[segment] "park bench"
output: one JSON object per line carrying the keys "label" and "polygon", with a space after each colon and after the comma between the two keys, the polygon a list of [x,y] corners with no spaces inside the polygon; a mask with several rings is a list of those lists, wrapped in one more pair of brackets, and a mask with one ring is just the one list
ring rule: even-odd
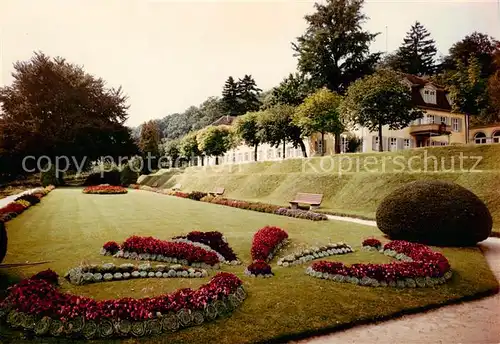
{"label": "park bench", "polygon": [[320,204],[321,204],[323,195],[322,194],[302,193],[297,193],[297,194],[293,200],[289,202],[291,206],[292,209],[298,209],[298,205],[301,204],[308,204],[310,207],[310,209],[314,209],[319,208]]}
{"label": "park bench", "polygon": [[177,191],[181,189],[181,185],[182,184],[178,183],[176,184],[171,188],[173,191]]}
{"label": "park bench", "polygon": [[215,187],[213,191],[212,191],[208,193],[214,196],[220,196],[224,194],[225,190],[225,188],[221,187]]}

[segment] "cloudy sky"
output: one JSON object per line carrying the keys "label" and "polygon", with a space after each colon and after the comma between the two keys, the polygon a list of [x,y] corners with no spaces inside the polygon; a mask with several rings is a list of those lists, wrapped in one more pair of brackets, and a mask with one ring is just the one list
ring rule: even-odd
{"label": "cloudy sky", "polygon": [[[304,15],[312,11],[314,1],[281,0],[277,1],[236,1],[89,0],[85,1],[49,0],[0,0],[0,85],[11,84],[14,61],[29,59],[34,51],[41,51],[52,56],[61,56],[70,61],[84,66],[87,72],[101,77],[114,87],[121,86],[129,97],[130,117],[127,124],[133,126],[152,118],[159,118],[174,112],[179,112],[191,105],[197,105],[210,96],[220,96],[223,83],[228,76],[240,77],[246,74],[252,74],[260,88],[265,90],[274,86],[290,72],[295,71],[296,63],[290,43],[305,30]],[[497,0],[473,0],[383,1],[367,0],[364,10],[371,19],[364,25],[369,31],[381,33],[372,46],[372,51],[385,51],[387,42],[389,52],[397,48],[411,24],[418,20],[431,32],[440,53],[445,54],[452,43],[475,30],[500,38],[500,12]]]}

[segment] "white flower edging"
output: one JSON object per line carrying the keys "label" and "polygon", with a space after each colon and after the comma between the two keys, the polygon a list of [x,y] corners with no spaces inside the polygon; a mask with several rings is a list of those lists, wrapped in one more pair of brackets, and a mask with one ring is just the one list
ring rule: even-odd
{"label": "white flower edging", "polygon": [[313,247],[300,251],[295,252],[279,259],[277,263],[280,266],[287,267],[295,265],[303,264],[313,260],[321,258],[330,256],[343,254],[355,252],[352,247],[342,242],[338,243],[329,243],[325,245],[326,249],[323,250],[319,247]]}

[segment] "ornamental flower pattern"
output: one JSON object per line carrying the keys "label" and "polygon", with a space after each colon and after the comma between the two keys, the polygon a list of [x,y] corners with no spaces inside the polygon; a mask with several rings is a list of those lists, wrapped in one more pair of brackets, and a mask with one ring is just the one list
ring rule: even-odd
{"label": "ornamental flower pattern", "polygon": [[48,186],[44,188],[38,188],[33,190],[29,193],[16,198],[16,200],[6,205],[0,209],[0,222],[6,222],[16,217],[30,207],[35,205],[39,203],[41,199],[45,196],[50,192],[56,188],[53,186]]}
{"label": "ornamental flower pattern", "polygon": [[[120,249],[115,255],[115,257],[135,259],[151,260],[166,261],[175,263],[177,262],[197,266],[203,264],[215,268],[219,268],[219,259],[216,253],[186,242],[175,242],[165,241],[152,237],[131,236],[125,240]],[[100,253],[105,255],[109,252],[103,247]]]}
{"label": "ornamental flower pattern", "polygon": [[434,252],[425,245],[400,240],[396,240],[385,244],[383,250],[384,254],[403,261],[386,264],[354,264],[347,266],[340,262],[321,261],[313,264],[306,270],[306,273],[314,277],[334,280],[338,282],[348,282],[356,284],[378,286],[411,287],[417,287],[432,286],[444,283],[451,278],[452,274],[450,265],[447,259],[439,252]]}
{"label": "ornamental flower pattern", "polygon": [[174,241],[181,239],[187,240],[187,242],[194,242],[202,244],[207,246],[211,249],[219,253],[222,257],[224,261],[230,264],[235,265],[239,264],[240,262],[231,247],[230,247],[222,233],[217,231],[204,232],[198,231],[193,231],[184,236],[178,236],[173,238]]}
{"label": "ornamental flower pattern", "polygon": [[286,244],[288,237],[288,233],[278,227],[266,226],[255,233],[252,243],[251,254],[253,261],[258,260],[269,262],[273,257],[276,251]]}
{"label": "ornamental flower pattern", "polygon": [[[206,284],[195,290],[187,288],[155,297],[138,299],[126,298],[114,300],[99,300],[60,292],[55,285],[44,279],[36,278],[25,279],[8,289],[7,296],[0,304],[0,316],[5,317],[10,326],[16,328],[23,328],[38,335],[50,334],[55,335],[81,336],[90,339],[96,336],[107,337],[114,335],[118,336],[141,335],[152,333],[170,332],[189,325],[197,325],[228,313],[240,305],[246,297],[246,293],[242,286],[242,281],[233,274],[220,272]],[[24,320],[32,316],[36,322],[34,326]],[[153,326],[156,331],[142,331]]]}

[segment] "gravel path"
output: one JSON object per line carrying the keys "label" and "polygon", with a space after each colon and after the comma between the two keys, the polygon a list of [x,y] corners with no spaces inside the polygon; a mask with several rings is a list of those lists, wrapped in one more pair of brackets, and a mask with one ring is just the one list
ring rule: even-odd
{"label": "gravel path", "polygon": [[[342,344],[352,343],[373,344],[402,343],[429,344],[434,343],[451,344],[460,343],[495,344],[500,343],[500,293],[492,296],[479,300],[443,307],[435,310],[409,315],[383,322],[359,326],[346,330],[294,343],[309,344],[337,343]],[[482,249],[489,264],[496,277],[500,280],[500,238],[489,238],[479,245]],[[328,216],[333,220],[349,221],[374,226],[376,222],[356,219],[346,217]]]}

